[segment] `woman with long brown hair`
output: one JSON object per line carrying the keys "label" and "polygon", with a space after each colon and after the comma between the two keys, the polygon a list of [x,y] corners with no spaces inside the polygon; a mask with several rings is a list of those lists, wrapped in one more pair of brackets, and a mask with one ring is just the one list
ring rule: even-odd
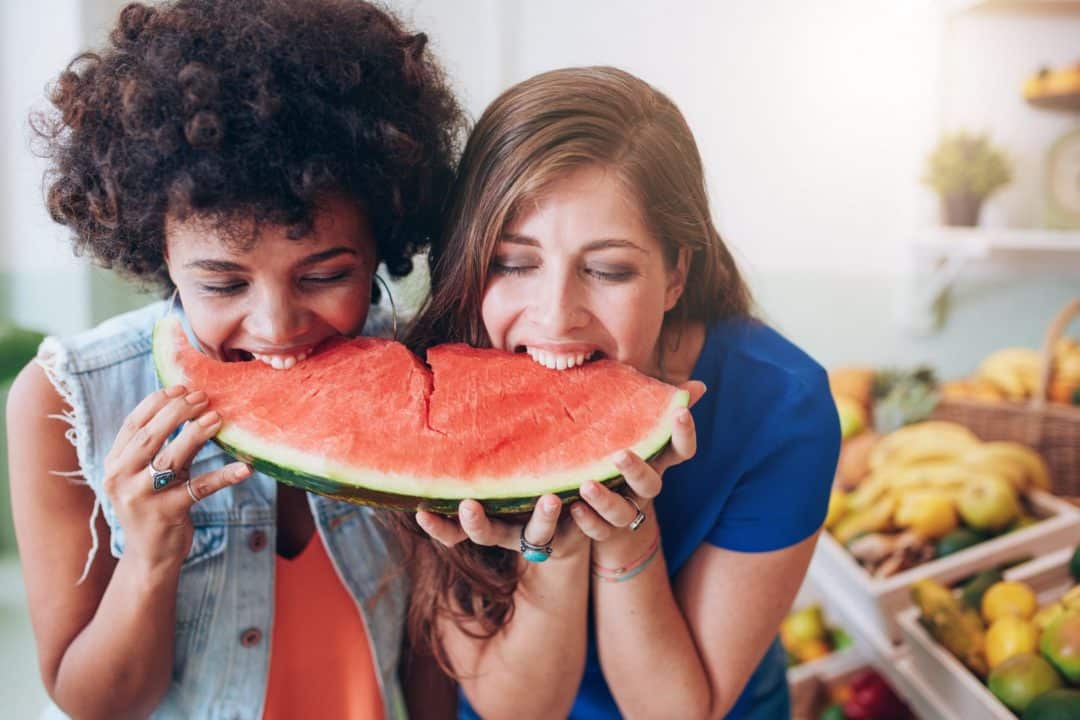
{"label": "woman with long brown hair", "polygon": [[412,331],[415,347],[454,340],[523,353],[558,372],[604,356],[690,390],[696,404],[679,419],[667,454],[649,464],[629,452],[619,462],[627,485],[623,495],[592,482],[581,486],[582,501],[563,509],[555,496],[543,496],[525,526],[486,517],[479,502],[463,501],[457,520],[420,511],[416,523],[438,543],[416,536],[417,562],[410,620],[414,643],[425,640],[463,685],[463,717],[696,718],[789,716],[784,659],[776,630],[804,576],[823,519],[839,446],[839,428],[825,373],[812,359],[752,315],[750,293],[710,217],[700,157],[688,126],[673,102],[643,81],[618,69],[598,67],[547,72],[508,89],[482,115],[461,160],[444,235],[432,250],[432,295]]}

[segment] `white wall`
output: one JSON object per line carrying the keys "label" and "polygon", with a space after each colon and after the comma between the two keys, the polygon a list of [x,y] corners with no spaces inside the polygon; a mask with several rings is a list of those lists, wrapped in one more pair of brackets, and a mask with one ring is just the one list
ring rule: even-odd
{"label": "white wall", "polygon": [[0,160],[0,270],[7,278],[12,305],[8,313],[17,321],[48,330],[69,331],[83,326],[88,318],[87,275],[73,258],[63,229],[51,221],[44,209],[42,176],[46,163],[32,154],[28,115],[34,109],[46,108],[45,88],[82,45],[82,19],[80,3],[73,0],[39,0],[33,3],[0,2],[0,141],[5,150]]}
{"label": "white wall", "polygon": [[[446,23],[445,3],[416,1],[399,5],[438,42],[438,49],[476,112],[497,93],[490,76],[469,73],[485,43],[503,48],[504,86],[544,70],[568,65],[613,64],[634,72],[669,94],[685,113],[702,149],[720,229],[752,269],[867,269],[889,264],[915,212],[915,185],[926,136],[934,119],[937,37],[936,12],[929,2],[896,3],[889,0],[837,0],[809,3],[798,0],[752,0],[613,3],[563,0],[542,3],[511,1],[502,3],[501,45],[459,16]],[[464,3],[483,17],[484,3]]]}

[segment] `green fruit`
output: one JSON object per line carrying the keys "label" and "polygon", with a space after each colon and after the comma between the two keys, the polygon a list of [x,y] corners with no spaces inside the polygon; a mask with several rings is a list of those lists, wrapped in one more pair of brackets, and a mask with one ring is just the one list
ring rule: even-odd
{"label": "green fruit", "polygon": [[1074,581],[1080,582],[1080,545],[1075,550],[1069,563],[1069,572]]}
{"label": "green fruit", "polygon": [[1069,611],[1059,616],[1048,625],[1042,635],[1040,643],[1040,650],[1053,666],[1073,684],[1080,683],[1080,611]]}
{"label": "green fruit", "polygon": [[986,536],[971,529],[964,527],[960,527],[943,536],[936,544],[936,553],[937,557],[943,557],[972,546],[986,539]]}
{"label": "green fruit", "polygon": [[964,585],[962,592],[962,597],[964,604],[977,610],[981,607],[982,598],[987,589],[1003,579],[1002,573],[996,569],[990,569],[979,573]]}
{"label": "green fruit", "polygon": [[842,628],[835,628],[830,631],[830,637],[833,648],[836,651],[842,650],[852,646],[853,641],[849,634]]}
{"label": "green fruit", "polygon": [[1034,699],[1023,713],[1022,720],[1074,720],[1080,717],[1080,690],[1068,689],[1057,689],[1042,694]]}
{"label": "green fruit", "polygon": [[820,720],[849,720],[843,711],[842,706],[838,704],[834,704],[825,709],[820,716]]}
{"label": "green fruit", "polygon": [[1048,691],[1062,688],[1063,682],[1056,670],[1042,657],[1033,653],[1023,653],[1005,660],[990,673],[987,684],[994,695],[1012,710],[1022,713],[1036,697]]}

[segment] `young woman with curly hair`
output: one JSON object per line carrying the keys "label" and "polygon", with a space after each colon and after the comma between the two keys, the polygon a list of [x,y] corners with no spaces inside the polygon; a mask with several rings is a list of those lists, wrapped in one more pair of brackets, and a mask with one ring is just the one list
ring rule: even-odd
{"label": "young woman with curly hair", "polygon": [[776,631],[803,578],[824,517],[839,448],[839,425],[824,370],[803,352],[752,315],[750,293],[711,218],[701,159],[687,123],[670,99],[637,77],[615,68],[553,70],[515,85],[494,101],[480,118],[462,156],[445,233],[432,244],[432,296],[413,327],[417,347],[450,340],[524,353],[555,371],[568,371],[589,358],[608,357],[686,389],[697,402],[677,419],[669,450],[650,463],[629,452],[615,461],[627,482],[621,493],[589,481],[580,488],[582,500],[563,509],[557,496],[543,496],[526,523],[487,517],[476,500],[462,501],[457,520],[418,512],[419,527],[441,543],[419,540],[411,617],[414,638],[425,637],[459,679],[466,698],[461,718],[789,718],[784,656]]}
{"label": "young woman with curly hair", "polygon": [[51,216],[72,230],[77,252],[174,297],[69,338],[49,338],[10,389],[8,429],[15,522],[44,685],[54,704],[50,716],[190,718],[400,717],[406,710],[400,677],[407,579],[397,570],[397,548],[366,509],[281,486],[207,442],[224,421],[198,388],[159,389],[150,353],[152,325],[172,307],[207,354],[222,360],[262,362],[284,369],[302,362],[313,347],[332,336],[378,330],[368,308],[378,293],[373,274],[381,260],[395,276],[410,272],[410,259],[436,232],[462,125],[459,109],[421,34],[411,34],[385,12],[359,0],[182,0],[124,9],[105,49],[76,58],[58,78],[51,97],[56,112],[36,122],[51,159],[46,195]]}

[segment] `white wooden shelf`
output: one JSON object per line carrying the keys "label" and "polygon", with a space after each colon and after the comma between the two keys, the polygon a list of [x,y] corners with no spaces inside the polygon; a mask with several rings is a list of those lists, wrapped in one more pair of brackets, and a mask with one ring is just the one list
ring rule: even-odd
{"label": "white wooden shelf", "polygon": [[931,227],[918,232],[911,245],[911,251],[898,289],[894,311],[897,320],[905,329],[915,334],[929,334],[939,329],[944,320],[943,300],[947,292],[962,274],[975,266],[1006,268],[1019,260],[1058,264],[1064,258],[1080,264],[1080,230],[1054,230],[1034,229]]}

